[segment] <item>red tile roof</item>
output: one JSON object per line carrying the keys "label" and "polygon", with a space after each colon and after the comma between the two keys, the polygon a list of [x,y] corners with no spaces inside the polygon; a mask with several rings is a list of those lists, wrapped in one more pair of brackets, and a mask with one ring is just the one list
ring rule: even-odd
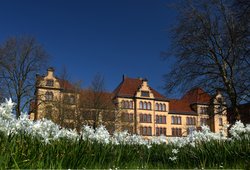
{"label": "red tile roof", "polygon": [[[141,86],[144,80],[143,80],[139,78],[138,79],[132,78],[124,77],[122,82],[119,85],[113,92],[114,96],[125,97],[134,97]],[[155,90],[153,88],[149,87],[155,98],[161,100],[167,100],[167,98],[162,95]]]}
{"label": "red tile roof", "polygon": [[200,88],[194,88],[192,89],[185,94],[182,98],[182,100],[186,100],[187,101],[191,104],[195,103],[204,104],[202,103],[206,104],[210,102],[211,96],[202,89]]}
{"label": "red tile roof", "polygon": [[171,113],[196,113],[192,110],[191,105],[194,104],[209,104],[211,97],[211,96],[202,89],[200,88],[194,88],[189,91],[180,99],[171,99],[169,105],[170,114]]}
{"label": "red tile roof", "polygon": [[140,87],[142,83],[142,80],[140,79],[129,78],[125,77],[121,83],[119,85],[113,92],[115,96],[132,97],[134,97],[136,93]]}
{"label": "red tile roof", "polygon": [[191,109],[190,104],[191,103],[186,102],[188,101],[175,99],[170,99],[169,105],[169,109],[170,113],[191,113],[195,112]]}

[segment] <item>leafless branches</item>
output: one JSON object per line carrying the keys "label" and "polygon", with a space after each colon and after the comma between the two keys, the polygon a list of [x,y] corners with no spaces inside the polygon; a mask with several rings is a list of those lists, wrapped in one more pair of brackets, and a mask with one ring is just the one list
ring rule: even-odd
{"label": "leafless branches", "polygon": [[16,37],[7,39],[1,46],[0,49],[0,58],[5,60],[1,64],[1,75],[0,73],[1,81],[1,87],[5,89],[6,92],[5,97],[11,97],[16,103],[16,116],[19,117],[21,112],[25,110],[29,105],[30,101],[34,98],[35,74],[39,72],[43,68],[45,67],[48,55],[43,48],[34,38],[30,37],[22,37],[18,38]]}
{"label": "leafless branches", "polygon": [[172,53],[177,59],[177,61],[171,72],[165,75],[166,83],[166,89],[169,91],[176,89],[186,90],[191,87],[195,86],[199,86],[213,92],[217,89],[219,89],[227,96],[231,106],[232,106],[238,120],[239,118],[237,106],[241,102],[249,100],[250,76],[249,62],[250,58],[249,53],[249,24],[248,22],[237,16],[249,14],[249,11],[239,14],[234,5],[235,1],[216,0],[212,1],[201,1],[192,0],[188,1],[182,1],[182,2],[179,8],[179,17],[177,25],[172,30],[173,35],[172,40]]}

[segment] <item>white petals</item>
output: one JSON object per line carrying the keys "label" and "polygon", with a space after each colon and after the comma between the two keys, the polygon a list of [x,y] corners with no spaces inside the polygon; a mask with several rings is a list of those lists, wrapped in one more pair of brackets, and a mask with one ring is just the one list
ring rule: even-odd
{"label": "white petals", "polygon": [[[191,134],[186,137],[173,137],[159,136],[157,137],[153,136],[150,140],[146,139],[139,135],[134,134],[130,134],[126,131],[120,132],[116,132],[111,136],[104,126],[100,126],[95,129],[89,126],[84,125],[80,134],[75,130],[71,130],[63,128],[59,126],[51,121],[46,119],[42,119],[34,122],[29,119],[27,114],[22,113],[19,119],[15,119],[15,117],[12,112],[15,105],[10,98],[4,102],[0,104],[0,131],[4,132],[8,135],[23,132],[30,135],[41,138],[41,140],[47,144],[54,140],[57,140],[61,138],[66,138],[72,140],[87,140],[91,142],[95,141],[99,143],[105,144],[124,145],[145,145],[149,150],[153,144],[159,145],[162,144],[170,144],[179,148],[188,145],[194,147],[201,142],[207,142],[213,140],[221,141],[230,140],[240,140],[244,138],[249,139],[250,137],[250,125],[245,125],[239,121],[234,124],[229,131],[232,137],[231,138],[227,138],[220,133],[215,133],[211,132],[208,126],[202,126],[202,131],[195,131]],[[174,148],[172,151],[173,156],[168,159],[173,160],[173,161],[177,159],[176,155],[178,154],[179,150]]]}

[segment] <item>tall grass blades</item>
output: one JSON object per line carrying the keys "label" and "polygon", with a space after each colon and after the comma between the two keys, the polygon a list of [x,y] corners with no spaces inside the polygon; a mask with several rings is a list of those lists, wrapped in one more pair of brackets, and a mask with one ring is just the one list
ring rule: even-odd
{"label": "tall grass blades", "polygon": [[236,122],[229,131],[231,137],[228,138],[219,134],[212,133],[208,127],[204,126],[202,131],[192,133],[189,137],[178,138],[154,137],[150,140],[146,140],[142,137],[138,135],[132,135],[127,132],[116,132],[111,136],[103,125],[94,130],[91,126],[83,126],[82,131],[79,133],[73,130],[65,129],[48,120],[44,119],[34,122],[30,121],[27,115],[23,114],[18,120],[13,116],[12,111],[14,104],[11,100],[7,100],[0,105],[0,168],[3,169],[64,169],[68,168],[73,169],[91,169],[96,168],[127,169],[148,169],[152,168],[156,169],[189,168],[217,168],[225,169],[228,168],[239,168],[250,169],[250,125],[245,126],[240,122]]}

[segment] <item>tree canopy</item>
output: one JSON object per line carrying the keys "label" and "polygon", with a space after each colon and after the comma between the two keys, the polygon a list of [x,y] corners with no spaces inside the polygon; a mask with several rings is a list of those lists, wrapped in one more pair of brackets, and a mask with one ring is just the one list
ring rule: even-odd
{"label": "tree canopy", "polygon": [[0,59],[2,59],[0,63],[0,69],[1,88],[5,93],[2,95],[6,97],[11,97],[16,104],[16,116],[19,117],[22,111],[30,105],[30,101],[34,99],[35,82],[36,78],[35,79],[36,74],[46,67],[46,63],[47,61],[48,55],[42,46],[42,45],[37,42],[35,38],[31,37],[23,36],[21,37],[12,37],[8,39],[0,45]]}
{"label": "tree canopy", "polygon": [[208,92],[214,92],[218,89],[224,93],[228,100],[228,104],[232,107],[235,114],[235,119],[240,119],[238,110],[238,106],[240,103],[249,101],[250,95],[250,76],[249,35],[249,2],[236,0],[191,0],[187,1],[182,1],[178,5],[178,18],[177,23],[172,30],[172,43],[170,55],[165,57],[176,57],[176,62],[171,71],[165,75],[166,85],[165,83],[165,88],[170,92],[174,90],[187,90],[188,88],[197,86],[205,88]]}

